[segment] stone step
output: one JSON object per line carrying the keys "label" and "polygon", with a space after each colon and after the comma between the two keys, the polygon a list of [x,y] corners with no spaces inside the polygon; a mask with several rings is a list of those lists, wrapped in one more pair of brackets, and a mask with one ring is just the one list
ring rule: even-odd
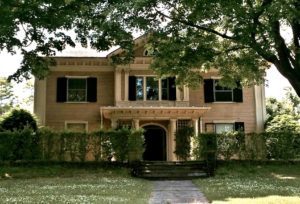
{"label": "stone step", "polygon": [[156,161],[154,162],[141,162],[135,165],[133,168],[132,172],[134,176],[145,178],[185,178],[202,177],[206,177],[210,174],[208,174],[208,169],[206,163],[201,161],[193,162],[190,161],[186,162],[170,162]]}

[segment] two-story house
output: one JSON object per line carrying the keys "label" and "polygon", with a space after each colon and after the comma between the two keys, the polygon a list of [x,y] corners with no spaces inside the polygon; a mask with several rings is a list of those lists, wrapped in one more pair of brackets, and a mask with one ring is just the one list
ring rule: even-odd
{"label": "two-story house", "polygon": [[145,129],[146,150],[144,154],[144,160],[163,160],[172,161],[176,160],[174,153],[176,143],[174,142],[176,129],[188,125],[193,125],[195,132],[220,132],[238,129],[247,132],[258,132],[263,130],[265,110],[264,86],[249,87],[240,89],[231,89],[217,85],[219,77],[216,69],[203,75],[204,83],[195,90],[187,87],[179,88],[175,85],[175,77],[157,79],[154,73],[149,68],[152,59],[145,47],[145,37],[135,39],[135,60],[130,65],[114,66],[109,62],[112,55],[119,54],[123,51],[119,48],[105,57],[56,57],[57,65],[51,68],[50,74],[43,80],[35,80],[35,96],[34,111],[42,125],[57,129],[63,129],[92,131],[101,128],[115,128],[119,126],[126,125],[136,128],[140,127]]}

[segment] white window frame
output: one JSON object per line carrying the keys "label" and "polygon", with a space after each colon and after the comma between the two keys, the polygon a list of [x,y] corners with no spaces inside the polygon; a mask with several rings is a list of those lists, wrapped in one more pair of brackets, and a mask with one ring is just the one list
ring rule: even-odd
{"label": "white window frame", "polygon": [[[216,90],[217,82],[220,80],[216,79],[213,79],[213,90],[214,98],[214,102],[219,103],[229,103],[234,102],[234,93],[233,88],[230,88],[230,90]],[[216,93],[230,93],[231,91],[231,100],[227,101],[220,101],[216,99]]]}
{"label": "white window frame", "polygon": [[165,99],[163,100],[162,99],[162,79],[160,78],[157,80],[158,84],[158,100],[147,100],[147,77],[151,77],[156,78],[156,76],[154,75],[135,75],[137,79],[138,78],[143,78],[143,98],[142,100],[140,99],[136,99],[136,101],[167,101],[169,101]]}
{"label": "white window frame", "polygon": [[83,121],[71,120],[69,121],[65,121],[65,130],[68,130],[68,124],[84,124],[85,126],[85,131],[88,132],[88,121]]}
{"label": "white window frame", "polygon": [[[85,76],[66,76],[67,80],[67,96],[66,100],[67,98],[66,102],[69,103],[87,103],[87,78],[89,77]],[[85,79],[85,84],[86,82],[85,89],[85,100],[83,101],[73,101],[69,100],[69,79]]]}

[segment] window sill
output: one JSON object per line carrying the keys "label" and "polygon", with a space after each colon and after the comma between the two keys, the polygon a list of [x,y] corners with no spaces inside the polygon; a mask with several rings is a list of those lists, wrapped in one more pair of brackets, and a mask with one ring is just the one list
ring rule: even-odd
{"label": "window sill", "polygon": [[238,102],[230,101],[215,101],[217,102],[213,102],[211,103],[218,104],[234,104]]}
{"label": "window sill", "polygon": [[86,101],[84,102],[77,102],[73,101],[75,102],[69,101],[63,103],[72,104],[84,104],[91,103]]}

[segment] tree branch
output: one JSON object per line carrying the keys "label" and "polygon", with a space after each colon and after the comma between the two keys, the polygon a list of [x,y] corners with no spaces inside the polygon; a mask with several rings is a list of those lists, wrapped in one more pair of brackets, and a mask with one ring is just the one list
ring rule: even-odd
{"label": "tree branch", "polygon": [[225,39],[235,40],[235,38],[231,36],[229,36],[225,34],[223,34],[213,29],[198,25],[193,23],[193,22],[171,17],[156,9],[155,9],[158,14],[168,19],[176,22],[181,23],[188,26],[196,28],[200,30],[202,30],[216,35],[221,37]]}

